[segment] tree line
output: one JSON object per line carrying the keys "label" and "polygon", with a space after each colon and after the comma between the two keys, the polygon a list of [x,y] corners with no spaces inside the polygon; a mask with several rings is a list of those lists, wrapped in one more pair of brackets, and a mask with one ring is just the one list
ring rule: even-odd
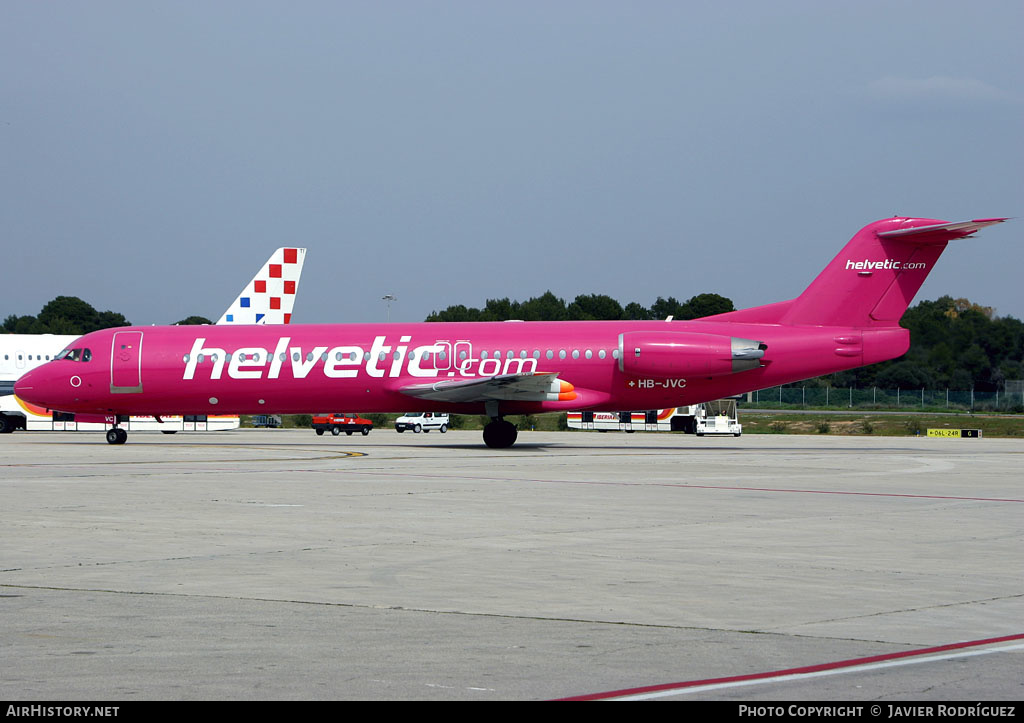
{"label": "tree line", "polygon": [[[911,346],[907,354],[895,360],[820,377],[806,382],[804,386],[867,387],[875,386],[890,389],[942,389],[993,391],[1002,388],[1005,380],[1024,380],[1024,323],[1013,317],[997,317],[993,309],[961,299],[944,296],[934,301],[922,301],[905,312],[900,324],[911,331]],[[482,309],[456,305],[430,314],[426,321],[502,321],[513,319],[529,321],[600,320],[662,320],[670,316],[678,320],[690,320],[734,310],[733,302],[726,297],[711,293],[699,294],[684,302],[660,297],[648,308],[634,301],[624,305],[609,296],[596,294],[578,296],[569,303],[549,292],[522,302],[503,299],[488,300]]]}
{"label": "tree line", "polygon": [[973,303],[966,299],[943,296],[933,301],[922,301],[905,312],[899,324],[911,331],[911,345],[907,354],[895,360],[831,375],[827,378],[832,386],[877,387],[892,389],[937,389],[995,391],[1003,388],[1006,381],[1024,379],[1024,322],[1011,316],[997,317],[992,308]]}
{"label": "tree line", "polygon": [[[945,296],[933,301],[922,301],[905,312],[900,324],[911,331],[911,346],[907,354],[896,360],[821,377],[803,384],[809,386],[911,388],[994,391],[1002,388],[1005,381],[1024,379],[1024,323],[1013,317],[997,317],[992,309],[966,300]],[[670,316],[678,320],[694,319],[735,310],[731,299],[713,293],[699,294],[682,303],[673,297],[659,297],[648,308],[634,301],[623,305],[611,297],[602,294],[578,295],[571,303],[549,292],[522,302],[506,299],[487,300],[482,309],[457,305],[430,314],[425,321],[502,321],[512,319],[528,321],[604,320],[660,320]],[[99,311],[78,297],[59,296],[45,305],[37,316],[8,315],[0,328],[1,333],[78,335],[105,328],[131,325],[124,315],[111,311]],[[210,324],[211,320],[193,315],[176,323],[181,324]]]}
{"label": "tree line", "polygon": [[429,322],[493,321],[504,321],[512,319],[528,321],[625,320],[663,320],[670,316],[678,320],[690,320],[734,310],[733,302],[728,298],[712,293],[699,294],[682,303],[670,296],[667,300],[659,296],[649,308],[634,301],[624,306],[610,296],[599,294],[579,295],[570,303],[548,291],[541,296],[531,298],[524,302],[512,301],[508,298],[487,300],[483,308],[477,308],[455,305],[441,311],[434,311],[425,320]]}
{"label": "tree line", "polygon": [[[111,311],[98,311],[89,303],[77,297],[67,296],[59,296],[45,304],[38,315],[8,315],[0,327],[0,333],[19,334],[35,334],[80,335],[101,329],[132,325],[123,314]],[[192,324],[211,324],[211,320],[198,316],[191,316],[176,323],[181,325]]]}

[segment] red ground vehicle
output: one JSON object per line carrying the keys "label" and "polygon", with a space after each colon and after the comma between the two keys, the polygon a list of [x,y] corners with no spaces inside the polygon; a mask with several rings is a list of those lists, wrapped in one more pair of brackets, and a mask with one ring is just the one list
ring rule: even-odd
{"label": "red ground vehicle", "polygon": [[335,437],[343,431],[349,436],[357,431],[366,436],[373,428],[373,421],[346,413],[332,413],[330,414],[313,416],[312,426],[318,436],[329,430]]}

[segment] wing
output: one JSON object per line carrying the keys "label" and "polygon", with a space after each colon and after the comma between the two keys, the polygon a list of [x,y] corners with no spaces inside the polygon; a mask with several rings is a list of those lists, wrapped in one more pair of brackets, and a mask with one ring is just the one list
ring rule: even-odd
{"label": "wing", "polygon": [[518,374],[506,374],[483,378],[471,379],[446,380],[403,387],[400,391],[410,396],[433,401],[456,403],[481,402],[497,400],[506,401],[571,401],[577,397],[572,384],[558,379],[558,373],[533,372]]}

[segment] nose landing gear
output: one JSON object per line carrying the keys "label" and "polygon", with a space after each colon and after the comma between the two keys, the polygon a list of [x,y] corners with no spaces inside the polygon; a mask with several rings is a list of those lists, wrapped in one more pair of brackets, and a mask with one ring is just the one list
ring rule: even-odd
{"label": "nose landing gear", "polygon": [[106,439],[109,444],[116,445],[124,444],[127,440],[127,432],[119,427],[115,426],[106,431]]}

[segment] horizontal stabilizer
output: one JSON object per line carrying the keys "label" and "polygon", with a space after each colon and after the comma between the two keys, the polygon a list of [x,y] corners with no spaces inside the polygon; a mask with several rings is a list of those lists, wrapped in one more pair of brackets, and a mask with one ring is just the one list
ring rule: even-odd
{"label": "horizontal stabilizer", "polygon": [[990,219],[977,219],[969,221],[937,224],[887,231],[878,231],[877,235],[881,238],[888,239],[896,239],[912,243],[935,243],[948,240],[967,237],[988,226],[1004,222],[1008,218],[992,218]]}
{"label": "horizontal stabilizer", "polygon": [[446,380],[403,387],[400,391],[407,395],[426,400],[453,403],[464,403],[494,401],[571,401],[577,397],[571,384],[558,379],[558,373],[533,372],[517,374],[504,374],[486,378]]}
{"label": "horizontal stabilizer", "polygon": [[988,226],[1002,223],[1006,218],[992,218],[953,222],[934,219],[894,217],[876,222],[861,229],[812,283],[779,318],[779,323],[793,325],[841,326],[863,327],[896,325],[951,240],[965,238]]}

